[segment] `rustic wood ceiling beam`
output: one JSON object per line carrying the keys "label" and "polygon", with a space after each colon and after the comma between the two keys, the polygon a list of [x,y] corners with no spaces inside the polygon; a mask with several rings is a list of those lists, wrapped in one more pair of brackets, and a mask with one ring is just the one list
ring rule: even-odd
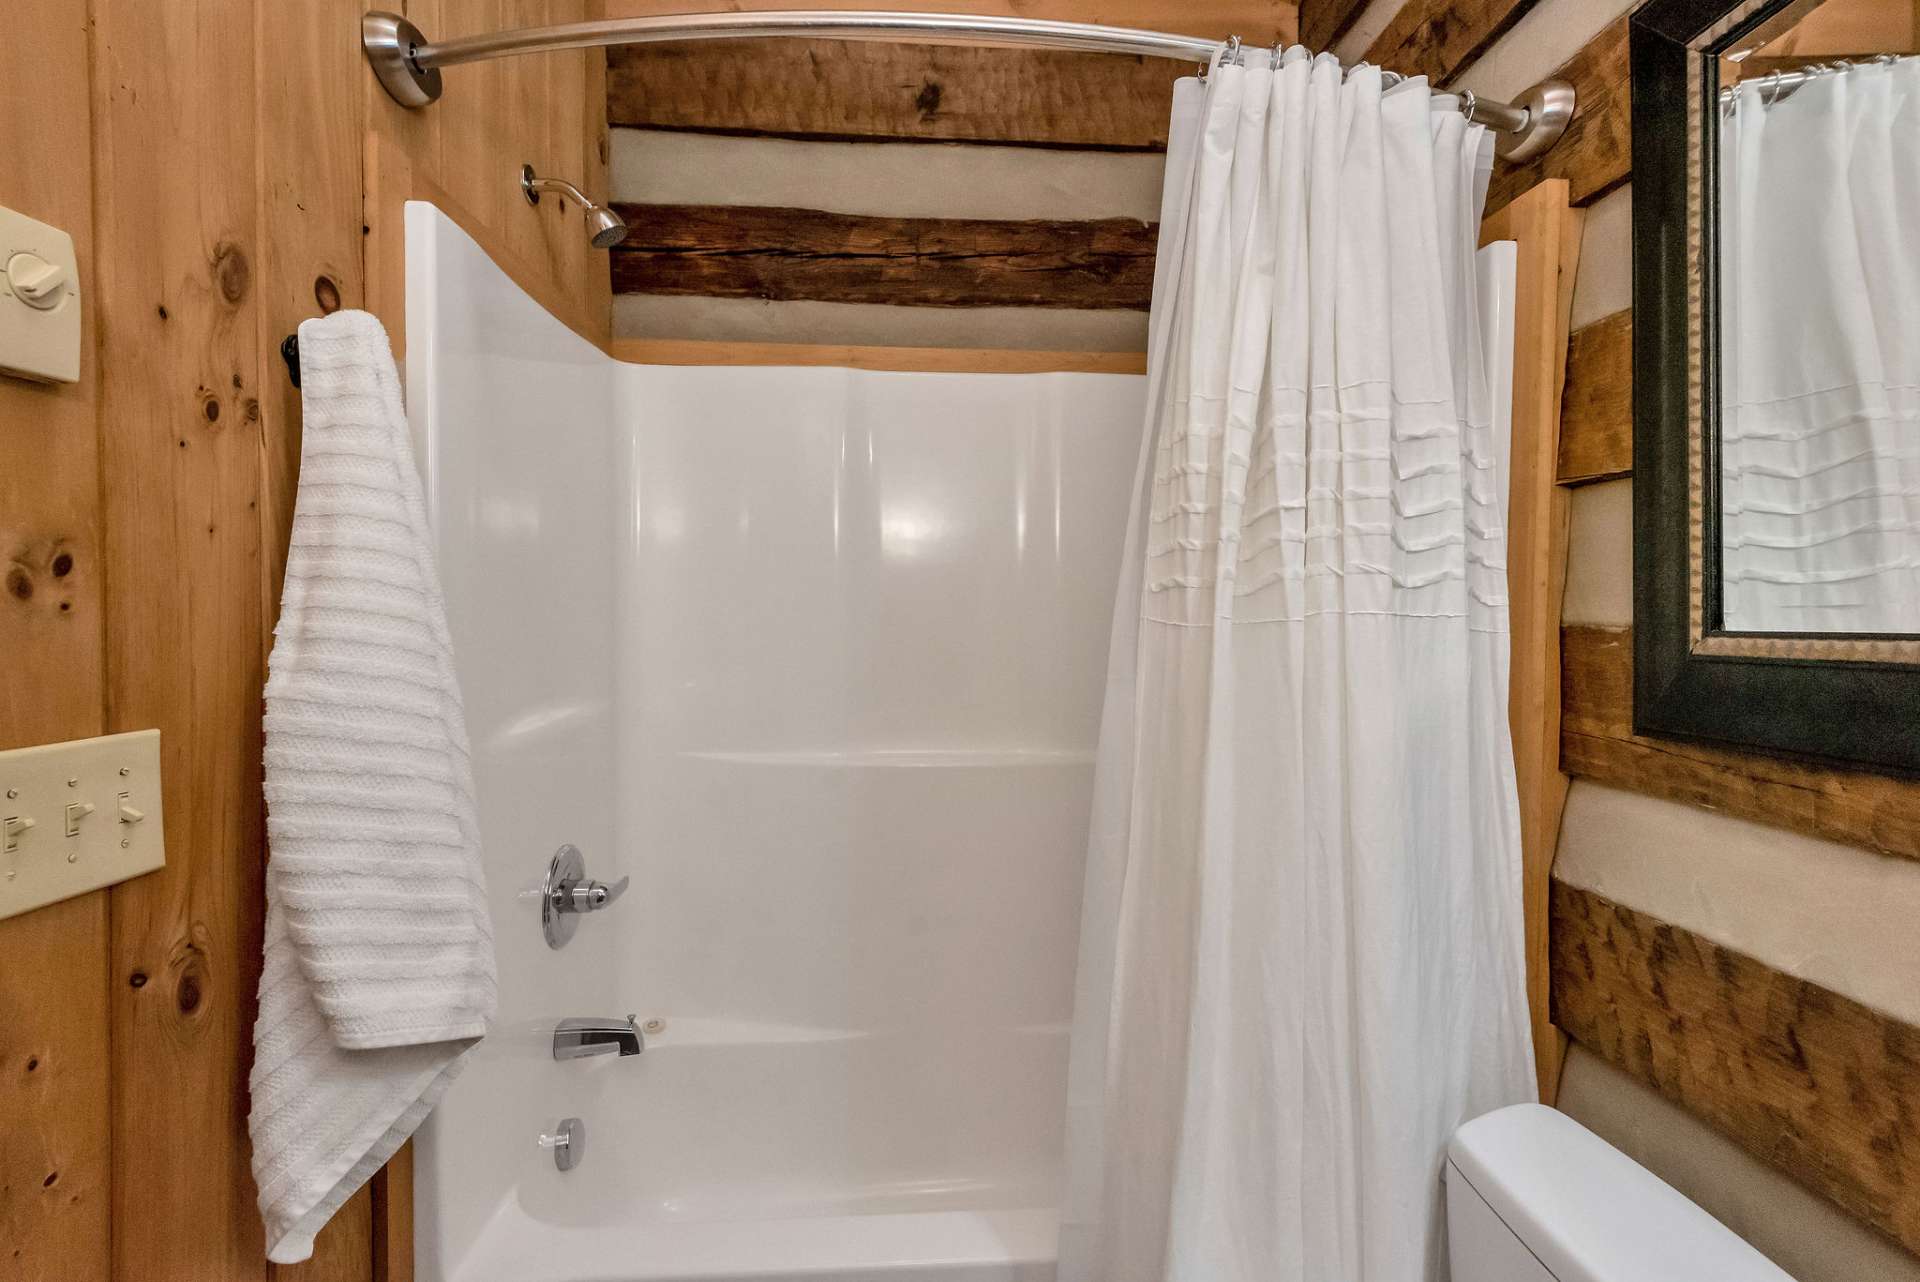
{"label": "rustic wood ceiling beam", "polygon": [[1151,296],[1157,226],[1125,218],[1077,221],[908,218],[765,206],[617,204],[633,232],[611,255],[615,293],[868,303],[926,307],[1021,307],[1146,310]]}

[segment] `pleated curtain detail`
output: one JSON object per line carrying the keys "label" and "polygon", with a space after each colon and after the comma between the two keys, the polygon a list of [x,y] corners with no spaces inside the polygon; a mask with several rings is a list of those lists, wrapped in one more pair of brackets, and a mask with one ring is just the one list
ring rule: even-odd
{"label": "pleated curtain detail", "polygon": [[1257,52],[1176,88],[1151,326],[1148,411],[1116,609],[1095,786],[1073,1041],[1061,1282],[1413,1282],[1446,1276],[1441,1176],[1445,1139],[1467,1117],[1535,1096],[1524,992],[1518,811],[1506,714],[1508,650],[1503,513],[1476,299],[1474,253],[1491,161],[1491,138],[1418,78],[1385,89],[1380,72],[1291,49],[1277,63]]}

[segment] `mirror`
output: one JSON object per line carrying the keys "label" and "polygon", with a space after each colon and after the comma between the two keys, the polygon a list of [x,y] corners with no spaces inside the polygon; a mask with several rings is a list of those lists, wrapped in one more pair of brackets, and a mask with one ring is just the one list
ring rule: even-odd
{"label": "mirror", "polygon": [[1920,706],[1920,56],[1920,23],[1912,0],[1654,0],[1632,18],[1635,271],[1636,728],[1857,763],[1920,771],[1920,747],[1905,742]]}
{"label": "mirror", "polygon": [[1916,49],[1912,0],[1825,0],[1810,8],[1792,7],[1743,36],[1718,60],[1717,124],[1718,431],[1720,627],[1729,633],[1920,634],[1920,61]]}

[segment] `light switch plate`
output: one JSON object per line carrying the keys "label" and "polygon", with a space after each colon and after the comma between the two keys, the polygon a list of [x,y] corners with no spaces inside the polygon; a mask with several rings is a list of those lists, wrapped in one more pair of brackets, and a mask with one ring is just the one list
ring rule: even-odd
{"label": "light switch plate", "polygon": [[[49,382],[77,382],[79,374],[81,327],[80,284],[73,241],[66,232],[0,206],[0,373]],[[31,293],[37,287],[28,281],[55,280],[35,306],[14,290],[16,279]]]}
{"label": "light switch plate", "polygon": [[158,869],[165,864],[158,730],[144,730],[99,738],[0,752],[0,918],[9,917]]}

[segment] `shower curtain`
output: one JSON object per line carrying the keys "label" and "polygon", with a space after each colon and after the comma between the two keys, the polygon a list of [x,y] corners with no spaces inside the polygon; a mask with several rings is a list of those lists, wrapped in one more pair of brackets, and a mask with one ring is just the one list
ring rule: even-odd
{"label": "shower curtain", "polygon": [[1473,254],[1491,159],[1489,137],[1418,79],[1383,90],[1381,72],[1291,50],[1278,63],[1256,52],[1177,88],[1152,312],[1148,414],[1112,640],[1089,853],[1069,1092],[1069,1171],[1061,1240],[1061,1282],[1414,1282],[1445,1277],[1440,1171],[1446,1137],[1466,1117],[1535,1095],[1524,999],[1518,815],[1506,715],[1507,635],[1502,511],[1474,295]]}
{"label": "shower curtain", "polygon": [[1728,630],[1920,633],[1920,60],[1904,59],[1824,74],[1776,99],[1766,78],[1742,82],[1721,127],[1721,476],[1723,621]]}

